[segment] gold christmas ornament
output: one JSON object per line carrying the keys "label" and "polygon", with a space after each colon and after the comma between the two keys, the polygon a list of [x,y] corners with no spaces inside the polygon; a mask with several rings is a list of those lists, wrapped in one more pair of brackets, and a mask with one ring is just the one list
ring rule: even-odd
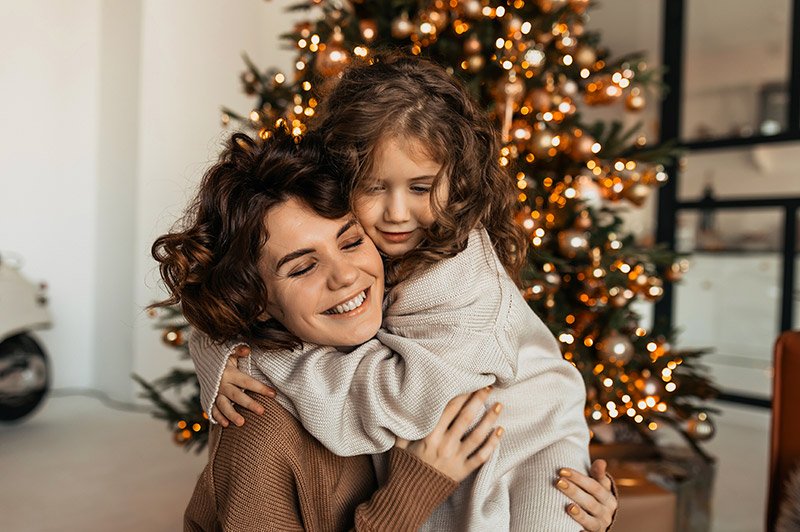
{"label": "gold christmas ornament", "polygon": [[574,60],[576,65],[582,68],[591,68],[597,60],[597,54],[595,49],[587,45],[578,46],[573,55]]}
{"label": "gold christmas ornament", "polygon": [[472,55],[481,53],[482,49],[482,44],[480,40],[476,36],[472,35],[464,42],[463,49],[466,55]]}
{"label": "gold christmas ornament", "polygon": [[364,19],[359,21],[359,27],[362,37],[366,43],[371,43],[377,38],[378,34],[378,29],[376,21],[372,19]]}
{"label": "gold christmas ornament", "polygon": [[579,255],[585,254],[588,249],[589,241],[587,232],[579,229],[571,228],[558,233],[559,248],[562,254],[569,258],[573,258]]}
{"label": "gold christmas ornament", "polygon": [[549,150],[553,148],[553,142],[555,138],[555,134],[551,131],[547,129],[535,130],[532,133],[529,148],[532,153],[537,157],[544,158],[549,156]]}
{"label": "gold christmas ornament", "polygon": [[575,221],[574,226],[578,229],[586,231],[592,227],[592,220],[589,212],[584,210],[578,216]]}
{"label": "gold christmas ornament", "polygon": [[634,348],[629,338],[615,331],[602,340],[598,346],[598,355],[601,360],[608,363],[621,365],[630,361],[634,353]]}
{"label": "gold christmas ornament", "polygon": [[511,70],[506,78],[502,79],[497,85],[499,95],[503,100],[510,99],[512,102],[519,103],[522,99],[525,89],[525,84],[522,78],[518,76]]}
{"label": "gold christmas ornament", "polygon": [[467,70],[471,73],[475,73],[481,70],[485,65],[486,61],[484,55],[477,54],[468,57],[466,61],[467,65]]}
{"label": "gold christmas ornament", "polygon": [[482,18],[482,11],[483,7],[480,0],[467,0],[466,2],[462,2],[459,4],[463,7],[463,11],[466,16],[475,19]]}
{"label": "gold christmas ornament", "polygon": [[649,196],[651,189],[651,187],[641,182],[633,182],[624,188],[623,193],[624,197],[630,201],[635,205],[641,207],[646,201]]}
{"label": "gold christmas ornament", "polygon": [[428,12],[426,18],[436,29],[439,32],[443,31],[447,26],[448,22],[448,16],[446,11],[433,10]]}
{"label": "gold christmas ornament", "polygon": [[715,426],[706,412],[699,412],[699,413],[693,414],[687,422],[686,431],[692,438],[698,441],[706,441],[711,439],[715,433]]}
{"label": "gold christmas ornament", "polygon": [[316,55],[315,68],[322,76],[328,77],[338,74],[350,61],[350,53],[342,46],[343,40],[343,36],[340,28],[337,27],[334,32],[325,48]]}
{"label": "gold christmas ornament", "polygon": [[573,133],[574,139],[570,146],[569,154],[574,161],[585,161],[591,159],[594,155],[592,149],[596,141],[592,136],[582,131],[579,136]]}
{"label": "gold christmas ornament", "polygon": [[625,106],[627,110],[634,111],[640,111],[645,107],[646,103],[645,99],[641,91],[638,87],[634,87],[629,93],[626,97],[625,102]]}
{"label": "gold christmas ornament", "polygon": [[162,334],[162,342],[171,347],[179,347],[185,344],[185,336],[183,330],[176,328],[169,328],[164,330]]}
{"label": "gold christmas ornament", "polygon": [[404,39],[409,37],[413,31],[413,26],[410,21],[407,13],[404,13],[392,21],[391,28],[391,33],[394,38],[399,39]]}
{"label": "gold christmas ornament", "polygon": [[537,88],[530,91],[527,96],[525,102],[526,105],[537,111],[544,112],[550,110],[553,102],[553,95],[544,88]]}

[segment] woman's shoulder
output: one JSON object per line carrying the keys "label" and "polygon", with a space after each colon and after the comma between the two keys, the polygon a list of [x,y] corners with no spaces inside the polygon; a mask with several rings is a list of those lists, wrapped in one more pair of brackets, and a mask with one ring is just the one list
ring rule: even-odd
{"label": "woman's shoulder", "polygon": [[298,420],[282,407],[273,399],[257,394],[248,392],[251,397],[264,407],[264,413],[260,415],[243,408],[239,409],[245,421],[242,426],[231,425],[223,429],[221,445],[227,444],[234,448],[245,450],[253,455],[259,455],[267,450],[278,453],[293,453],[304,445],[310,437]]}

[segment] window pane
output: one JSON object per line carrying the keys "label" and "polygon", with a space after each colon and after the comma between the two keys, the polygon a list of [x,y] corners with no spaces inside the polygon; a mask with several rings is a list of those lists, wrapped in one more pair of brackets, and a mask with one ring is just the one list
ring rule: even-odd
{"label": "window pane", "polygon": [[678,198],[682,201],[694,201],[702,198],[707,187],[711,188],[713,196],[717,199],[774,197],[800,197],[800,142],[787,142],[692,153],[685,158],[685,165],[678,180]]}
{"label": "window pane", "polygon": [[791,0],[764,0],[757,2],[736,2],[734,8],[729,0],[687,0],[684,82],[681,138],[686,141],[778,134],[786,129],[788,109],[788,68],[789,62]]}
{"label": "window pane", "polygon": [[[726,228],[728,236],[715,241],[710,248],[692,253],[690,270],[675,288],[675,325],[680,332],[676,344],[686,348],[712,348],[713,352],[703,359],[711,369],[713,378],[724,392],[760,397],[771,397],[771,373],[773,344],[779,332],[783,254],[778,248],[784,212],[778,209],[762,210],[755,210],[717,213],[719,225]],[[738,245],[735,238],[737,225],[759,225],[778,228],[777,237],[770,237],[762,242],[740,236],[746,243]],[[682,226],[690,227],[700,223],[702,215],[696,212],[681,213],[679,220]],[[685,239],[683,251],[688,251],[696,247]],[[698,239],[695,244],[704,243]]]}

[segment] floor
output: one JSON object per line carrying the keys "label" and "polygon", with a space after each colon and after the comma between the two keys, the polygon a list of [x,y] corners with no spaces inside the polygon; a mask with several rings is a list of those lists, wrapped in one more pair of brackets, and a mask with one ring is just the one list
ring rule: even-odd
{"label": "floor", "polygon": [[[181,516],[205,459],[205,454],[187,453],[173,443],[164,423],[145,414],[112,410],[95,399],[84,397],[58,397],[49,399],[42,409],[24,423],[0,427],[0,529],[16,532],[127,531],[175,531],[181,529]],[[768,411],[722,405],[722,415],[717,418],[717,435],[706,447],[719,461],[714,500],[715,516],[712,532],[758,532],[762,530],[766,495]]]}

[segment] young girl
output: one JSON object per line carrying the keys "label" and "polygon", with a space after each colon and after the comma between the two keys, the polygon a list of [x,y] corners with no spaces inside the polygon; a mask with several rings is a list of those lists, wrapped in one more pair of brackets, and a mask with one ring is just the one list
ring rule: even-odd
{"label": "young girl", "polygon": [[[581,530],[581,526],[562,510],[570,501],[551,486],[562,471],[557,487],[574,496],[590,514],[571,504],[569,512],[589,530],[604,530],[617,504],[608,490],[611,482],[589,484],[579,472],[588,469],[588,431],[583,414],[586,390],[576,369],[562,358],[553,335],[528,307],[515,284],[527,247],[521,230],[513,223],[514,186],[499,164],[497,139],[486,117],[459,84],[434,64],[404,56],[382,56],[367,64],[349,67],[324,101],[319,128],[326,139],[326,148],[348,178],[345,187],[361,225],[387,258],[387,282],[393,286],[386,299],[383,326],[375,338],[345,355],[331,347],[306,344],[294,357],[269,355],[255,349],[240,364],[250,375],[279,389],[277,400],[335,455],[376,454],[389,449],[397,437],[416,440],[430,433],[448,400],[493,383],[492,399],[503,404],[504,443],[470,482],[469,478],[426,522],[423,530],[517,530],[524,531]],[[189,345],[202,385],[204,409],[211,411],[227,361],[237,343],[218,344],[200,336]],[[358,312],[361,298],[356,294],[333,309],[335,313]],[[298,272],[298,276],[317,267],[311,257]],[[570,476],[590,491],[587,495],[563,477]]]}

